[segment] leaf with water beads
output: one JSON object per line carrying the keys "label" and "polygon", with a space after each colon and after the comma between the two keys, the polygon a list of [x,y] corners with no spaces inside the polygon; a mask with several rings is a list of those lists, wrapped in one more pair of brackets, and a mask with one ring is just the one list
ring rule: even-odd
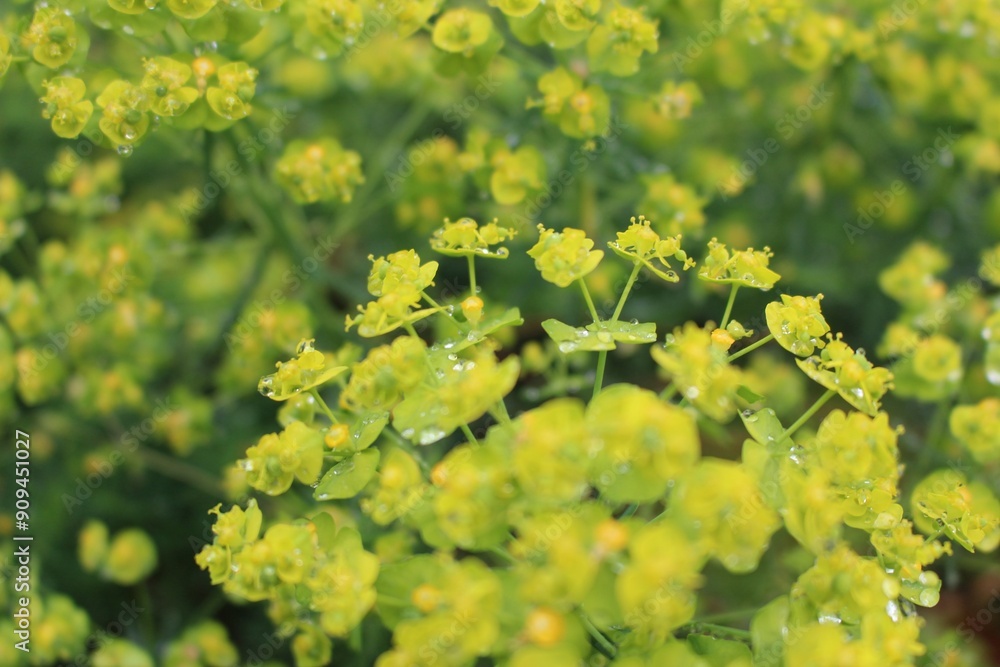
{"label": "leaf with water beads", "polygon": [[753,616],[750,623],[751,642],[754,650],[753,663],[756,667],[782,667],[782,655],[788,632],[789,620],[789,601],[787,596],[783,595],[759,609]]}
{"label": "leaf with water beads", "polygon": [[575,328],[556,319],[550,319],[542,322],[542,327],[553,341],[557,344],[560,351],[565,354],[581,351],[603,351],[616,349],[613,335],[609,331],[599,332],[593,332],[585,328]]}
{"label": "leaf with water beads", "polygon": [[476,420],[514,388],[520,372],[519,360],[514,356],[497,363],[491,351],[467,360],[451,355],[433,370],[434,376],[429,383],[406,394],[403,401],[393,410],[393,427],[405,437],[421,445],[431,444],[447,436],[463,425]]}
{"label": "leaf with water beads", "polygon": [[389,418],[389,413],[376,411],[360,415],[351,426],[350,430],[349,443],[352,450],[357,451],[365,450],[374,443],[387,425]]}
{"label": "leaf with water beads", "polygon": [[602,321],[586,325],[585,329],[599,336],[606,333],[610,334],[615,341],[628,344],[650,344],[655,342],[657,338],[655,322],[641,323],[637,321],[626,322],[622,321]]}
{"label": "leaf with water beads", "polygon": [[368,483],[374,477],[381,453],[376,449],[367,449],[332,467],[323,477],[314,491],[313,496],[316,500],[346,499],[355,497]]}
{"label": "leaf with water beads", "polygon": [[498,316],[484,319],[477,324],[467,333],[461,337],[444,340],[438,345],[432,346],[429,350],[432,360],[442,355],[456,354],[464,350],[483,342],[487,337],[508,326],[518,326],[525,323],[517,307],[506,310]]}

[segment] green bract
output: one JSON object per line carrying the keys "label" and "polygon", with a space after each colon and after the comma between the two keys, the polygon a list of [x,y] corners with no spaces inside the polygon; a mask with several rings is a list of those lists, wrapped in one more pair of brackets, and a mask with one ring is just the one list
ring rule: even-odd
{"label": "green bract", "polygon": [[42,116],[52,119],[52,130],[59,136],[65,138],[72,138],[78,136],[83,129],[93,112],[93,104],[88,100],[83,99],[86,93],[85,83],[79,79],[68,77],[56,77],[44,82],[47,94],[41,100],[47,104]]}
{"label": "green bract", "polygon": [[29,45],[33,46],[32,55],[37,62],[51,69],[55,69],[67,63],[73,56],[79,42],[78,27],[71,14],[59,7],[42,6],[37,9],[30,25],[24,35],[24,41]]}

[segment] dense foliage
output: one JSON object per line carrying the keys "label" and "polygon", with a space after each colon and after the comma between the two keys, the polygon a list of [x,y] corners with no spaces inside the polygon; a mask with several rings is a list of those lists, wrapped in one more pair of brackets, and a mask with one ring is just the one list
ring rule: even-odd
{"label": "dense foliage", "polygon": [[[1000,8],[989,2],[756,1],[436,0],[15,0],[0,11],[0,421],[31,436],[31,653],[0,644],[2,665],[562,665],[986,665],[997,602],[995,552],[1000,542],[1000,197],[992,190],[1000,167]],[[18,606],[12,541],[4,539],[2,608]],[[2,494],[15,497],[14,455],[4,448]],[[0,506],[0,535],[17,534],[13,503]],[[12,638],[16,622],[5,612],[0,634]]]}

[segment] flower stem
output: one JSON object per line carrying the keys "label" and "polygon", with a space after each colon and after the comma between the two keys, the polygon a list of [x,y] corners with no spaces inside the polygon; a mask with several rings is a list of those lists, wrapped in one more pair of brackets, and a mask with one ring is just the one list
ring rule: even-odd
{"label": "flower stem", "polygon": [[692,634],[707,635],[722,639],[728,639],[736,641],[747,642],[751,641],[751,636],[750,631],[707,623],[692,623],[684,626],[676,631],[682,638]]}
{"label": "flower stem", "polygon": [[323,411],[333,424],[337,424],[340,422],[326,403],[322,398],[316,388],[311,388],[309,392],[317,402]]}
{"label": "flower stem", "polygon": [[739,358],[764,345],[769,342],[774,338],[773,334],[768,334],[767,336],[729,356],[727,360],[729,362]]}
{"label": "flower stem", "polygon": [[679,391],[679,387],[673,382],[672,382],[660,392],[659,397],[660,399],[665,401],[669,400]]}
{"label": "flower stem", "polygon": [[627,281],[621,296],[611,319],[612,322],[617,322],[622,311],[626,300],[641,269],[642,264],[638,262],[635,262],[633,270]]}
{"label": "flower stem", "polygon": [[479,442],[467,424],[462,424],[460,428],[467,439],[471,443],[476,446],[479,446]]}
{"label": "flower stem", "polygon": [[808,421],[825,403],[837,393],[833,389],[828,389],[801,417],[784,431],[776,440],[780,443],[789,437]]}
{"label": "flower stem", "polygon": [[507,563],[512,565],[517,564],[517,560],[504,549],[498,546],[490,547],[489,551],[503,560]]}
{"label": "flower stem", "polygon": [[500,418],[497,420],[504,424],[510,424],[511,420],[506,406],[503,397],[497,403],[495,407],[495,411],[498,417]]}
{"label": "flower stem", "polygon": [[595,379],[592,398],[596,398],[602,387],[607,357],[607,350],[601,350],[598,355],[598,359]]}
{"label": "flower stem", "polygon": [[470,286],[470,295],[473,297],[477,296],[476,272],[475,271],[474,256],[470,254],[471,255],[467,255]]}
{"label": "flower stem", "polygon": [[440,309],[440,313],[445,315],[450,322],[462,333],[465,333],[467,327],[457,320],[454,315],[446,308],[442,306],[431,297],[423,290],[420,295],[434,308]]}
{"label": "flower stem", "polygon": [[589,617],[583,610],[578,608],[577,612],[586,629],[595,642],[599,651],[609,658],[614,658],[617,653],[617,648],[597,627]]}
{"label": "flower stem", "polygon": [[146,466],[165,476],[178,480],[210,496],[221,498],[225,498],[226,494],[220,483],[216,479],[199,468],[155,450],[145,447],[139,447],[135,452]]}
{"label": "flower stem", "polygon": [[600,320],[599,316],[596,310],[595,306],[585,282],[583,278],[579,278],[578,282],[580,286],[590,313],[595,324],[599,322]]}
{"label": "flower stem", "polygon": [[639,504],[634,502],[629,504],[626,508],[618,518],[620,520],[629,518],[635,514],[638,509]]}
{"label": "flower stem", "polygon": [[693,620],[689,625],[701,625],[707,623],[712,623],[725,622],[744,618],[751,616],[759,610],[759,607],[753,607],[718,613],[704,616]]}
{"label": "flower stem", "polygon": [[738,283],[733,283],[725,311],[723,315],[720,327],[724,329],[728,323],[738,290],[740,286]]}

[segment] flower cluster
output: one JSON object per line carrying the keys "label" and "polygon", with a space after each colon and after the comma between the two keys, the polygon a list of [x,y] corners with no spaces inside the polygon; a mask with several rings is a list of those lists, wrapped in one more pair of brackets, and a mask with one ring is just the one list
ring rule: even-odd
{"label": "flower cluster", "polygon": [[274,168],[277,180],[291,195],[295,201],[302,203],[313,203],[318,201],[337,200],[344,203],[350,202],[356,187],[364,182],[360,155],[353,151],[344,149],[336,139],[324,138],[313,142],[297,140],[290,143]]}
{"label": "flower cluster", "polygon": [[603,251],[593,249],[594,243],[583,230],[572,228],[565,228],[560,232],[539,225],[538,229],[540,234],[538,242],[528,251],[528,255],[534,259],[536,267],[544,279],[561,287],[566,287],[589,274],[597,267],[604,255]]}
{"label": "flower cluster", "polygon": [[[676,272],[671,269],[668,258],[672,258],[682,263],[682,268],[686,270],[694,266],[695,262],[681,249],[681,235],[662,239],[650,226],[650,222],[640,215],[638,219],[632,218],[629,228],[624,232],[618,232],[616,241],[607,244],[615,253],[624,258],[641,264],[661,278],[670,282],[677,282],[679,279]],[[654,258],[660,266],[652,264]]]}
{"label": "flower cluster", "polygon": [[[516,309],[495,320],[463,319],[428,295],[438,267],[404,251],[374,259],[367,290],[378,299],[402,295],[409,308],[426,299],[430,316],[459,334],[429,346],[413,329],[340,368],[350,349],[324,356],[305,340],[294,358],[265,379],[285,402],[283,433],[264,436],[241,463],[249,486],[274,496],[286,492],[294,480],[313,486],[317,502],[350,500],[383,531],[369,554],[352,528],[333,529],[328,513],[266,529],[257,503],[218,514],[214,539],[197,560],[226,591],[248,600],[271,600],[273,620],[294,626],[296,660],[303,666],[329,659],[330,637],[344,637],[372,610],[392,632],[392,647],[377,658],[378,666],[452,664],[493,656],[517,665],[552,659],[576,665],[600,645],[628,660],[689,659],[704,643],[677,644],[677,633],[699,635],[695,615],[709,560],[736,574],[757,570],[781,526],[815,559],[787,593],[759,611],[751,624],[752,655],[777,654],[787,666],[802,658],[796,645],[781,646],[780,637],[791,631],[865,659],[888,651],[901,666],[920,654],[919,624],[903,605],[936,605],[942,583],[930,566],[951,552],[950,539],[969,549],[993,550],[1000,542],[1000,505],[987,487],[945,472],[920,481],[910,501],[914,521],[905,518],[900,496],[899,433],[877,406],[892,376],[828,333],[819,298],[785,296],[767,307],[768,326],[781,345],[797,356],[800,367],[830,391],[788,429],[770,407],[739,412],[746,435],[740,461],[703,457],[697,413],[726,424],[743,404],[764,400],[746,385],[759,372],[738,368],[728,349],[754,333],[735,319],[720,327],[684,324],[651,353],[673,380],[662,396],[628,383],[602,387],[601,364],[590,401],[558,394],[510,418],[505,401],[518,385],[522,364],[513,354],[499,361],[493,333],[520,320]],[[546,279],[564,286],[578,280],[590,302],[585,280],[602,256],[580,230],[543,230],[541,241],[528,251]],[[475,256],[508,257],[492,248],[510,239],[511,230],[462,218],[437,230],[432,244],[445,255],[466,256],[473,281]],[[692,266],[678,238],[662,239],[639,218],[609,246],[633,264],[632,279],[654,259],[668,269],[667,257]],[[567,340],[604,355],[618,342],[646,343],[644,325],[617,326],[623,298],[614,317],[577,330],[551,319],[542,324],[564,354]],[[734,254],[708,272],[712,279],[762,287],[771,278],[765,255],[748,250]],[[992,402],[954,410],[951,430],[963,440],[975,440]],[[828,412],[814,432],[797,432],[827,398],[839,393],[853,409]],[[876,557],[862,556],[849,545],[843,526],[867,532]],[[462,438],[436,456],[429,446],[460,432]],[[320,393],[339,389],[339,413],[328,408]],[[491,423],[477,433],[470,426],[488,415]],[[708,253],[719,260],[719,243],[711,242]],[[525,349],[525,365],[537,366]]]}
{"label": "flower cluster", "polygon": [[392,331],[402,326],[408,326],[436,312],[435,308],[414,309],[419,305],[424,290],[432,285],[439,264],[433,261],[423,264],[414,250],[396,252],[386,257],[369,257],[373,264],[368,280],[368,292],[378,298],[364,307],[358,306],[359,315],[346,318],[347,330],[357,325],[360,335],[367,337],[375,337]]}

